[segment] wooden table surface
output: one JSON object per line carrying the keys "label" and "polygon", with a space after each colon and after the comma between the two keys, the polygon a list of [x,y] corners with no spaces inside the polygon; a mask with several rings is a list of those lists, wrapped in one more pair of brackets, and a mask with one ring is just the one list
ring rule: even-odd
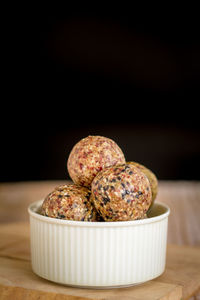
{"label": "wooden table surface", "polygon": [[1,183],[0,188],[0,299],[57,299],[110,299],[160,299],[165,300],[188,299],[193,295],[197,294],[200,287],[200,220],[199,216],[200,206],[200,182],[184,182],[180,181],[176,182],[159,182],[159,192],[157,200],[168,204],[171,209],[171,214],[169,218],[169,230],[167,256],[166,270],[161,276],[147,283],[129,288],[102,290],[93,290],[72,288],[59,285],[50,282],[39,277],[32,272],[30,259],[29,232],[29,228],[27,208],[28,204],[42,198],[56,186],[67,182],[63,181],[47,181],[39,182]]}

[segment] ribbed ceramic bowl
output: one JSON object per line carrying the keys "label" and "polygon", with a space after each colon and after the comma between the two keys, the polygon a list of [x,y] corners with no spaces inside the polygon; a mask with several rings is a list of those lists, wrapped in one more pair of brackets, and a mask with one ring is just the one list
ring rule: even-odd
{"label": "ribbed ceramic bowl", "polygon": [[38,275],[46,279],[63,284],[82,287],[97,288],[117,287],[142,283],[157,277],[162,274],[165,268],[168,216],[170,211],[167,206],[158,202],[153,205],[149,218],[141,220],[118,222],[91,222],[71,221],[51,218],[40,215],[38,211],[41,206],[42,201],[38,201],[30,205],[28,209],[30,216],[31,240],[31,254],[33,271]]}

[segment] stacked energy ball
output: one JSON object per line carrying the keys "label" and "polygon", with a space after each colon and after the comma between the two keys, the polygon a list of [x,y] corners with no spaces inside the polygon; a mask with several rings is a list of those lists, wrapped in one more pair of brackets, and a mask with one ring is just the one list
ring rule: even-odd
{"label": "stacked energy ball", "polygon": [[69,220],[82,221],[126,221],[147,218],[147,212],[152,205],[157,195],[158,182],[154,173],[139,163],[133,162],[126,162],[123,152],[115,142],[108,138],[100,136],[89,136],[79,141],[73,148],[68,158],[67,165],[68,172],[73,182],[72,184],[68,184],[57,187],[44,199],[41,210],[43,215],[50,217]]}

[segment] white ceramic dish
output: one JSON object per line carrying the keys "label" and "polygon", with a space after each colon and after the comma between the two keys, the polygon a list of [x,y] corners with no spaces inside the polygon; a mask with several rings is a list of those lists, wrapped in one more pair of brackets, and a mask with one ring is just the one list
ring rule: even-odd
{"label": "white ceramic dish", "polygon": [[149,218],[141,220],[118,222],[91,222],[71,221],[51,218],[40,215],[38,211],[41,206],[42,200],[31,204],[28,209],[30,217],[31,239],[31,254],[33,271],[38,275],[46,279],[62,284],[82,287],[97,288],[117,287],[137,284],[142,283],[157,277],[162,274],[165,268],[168,218],[170,210],[166,205],[156,202],[152,208]]}

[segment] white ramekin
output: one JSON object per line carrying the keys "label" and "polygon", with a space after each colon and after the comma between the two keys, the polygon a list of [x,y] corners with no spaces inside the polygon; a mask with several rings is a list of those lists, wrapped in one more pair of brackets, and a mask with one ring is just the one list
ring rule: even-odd
{"label": "white ramekin", "polygon": [[170,210],[166,205],[156,202],[152,208],[150,218],[141,220],[118,222],[91,222],[71,221],[51,218],[40,215],[37,211],[41,206],[42,200],[31,204],[28,209],[30,217],[31,239],[31,255],[33,271],[38,275],[46,279],[63,284],[82,287],[97,288],[115,287],[131,285],[145,282],[157,277],[162,274],[165,268],[167,236],[167,227]]}

